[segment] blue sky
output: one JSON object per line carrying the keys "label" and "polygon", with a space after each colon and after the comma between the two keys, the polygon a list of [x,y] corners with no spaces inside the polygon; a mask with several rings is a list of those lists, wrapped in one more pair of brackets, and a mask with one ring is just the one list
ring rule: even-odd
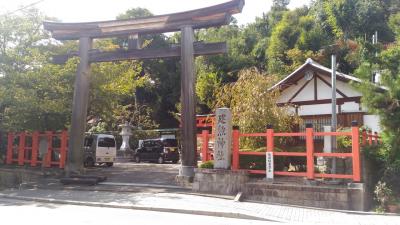
{"label": "blue sky", "polygon": [[[226,0],[41,0],[0,0],[0,14],[2,14],[13,11],[22,6],[25,6],[40,1],[36,6],[48,16],[59,18],[64,22],[80,22],[89,21],[110,20],[114,19],[119,14],[131,8],[138,7],[146,8],[155,14],[163,14],[189,10],[197,8],[204,7],[228,1]],[[234,16],[238,19],[239,24],[245,24],[254,21],[255,16],[261,16],[263,12],[268,12],[272,4],[272,0],[247,0],[244,8],[242,14]],[[299,7],[305,4],[309,4],[310,0],[291,0],[289,7],[292,8]]]}

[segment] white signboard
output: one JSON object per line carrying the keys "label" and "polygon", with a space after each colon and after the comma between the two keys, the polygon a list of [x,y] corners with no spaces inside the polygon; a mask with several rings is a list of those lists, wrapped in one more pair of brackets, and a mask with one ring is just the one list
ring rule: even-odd
{"label": "white signboard", "polygon": [[273,179],[274,177],[274,163],[273,152],[266,152],[266,178],[269,179]]}
{"label": "white signboard", "polygon": [[214,168],[219,169],[230,169],[231,165],[231,155],[232,133],[232,121],[231,123],[232,118],[230,110],[227,108],[218,108],[216,111],[216,131],[215,135],[214,158]]}
{"label": "white signboard", "polygon": [[[332,151],[332,136],[326,135],[328,136],[324,136],[324,145],[323,152],[326,153],[331,153]],[[331,126],[323,126],[324,130],[324,132],[331,132]]]}

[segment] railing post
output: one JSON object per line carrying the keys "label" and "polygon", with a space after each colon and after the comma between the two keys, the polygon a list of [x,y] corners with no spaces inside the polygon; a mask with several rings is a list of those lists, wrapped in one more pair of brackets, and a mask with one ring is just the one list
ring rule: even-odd
{"label": "railing post", "polygon": [[269,180],[273,180],[274,178],[274,158],[273,154],[274,148],[274,132],[273,127],[271,124],[267,124],[266,129],[266,157],[265,155],[266,168],[265,173],[266,171],[266,179]]}
{"label": "railing post", "polygon": [[361,180],[361,175],[360,158],[360,154],[359,135],[359,130],[357,121],[352,121],[352,151],[353,171],[353,181],[358,182],[362,181]]}
{"label": "railing post", "polygon": [[362,146],[366,146],[367,142],[367,134],[365,129],[363,129],[362,132]]}
{"label": "railing post", "polygon": [[20,133],[20,136],[18,150],[18,165],[22,166],[23,164],[24,166],[25,154],[25,140],[26,134],[24,131]]}
{"label": "railing post", "polygon": [[375,134],[374,139],[375,145],[376,145],[380,144],[378,142],[378,132],[374,132],[374,136]]}
{"label": "railing post", "polygon": [[232,170],[239,170],[239,141],[240,135],[239,126],[233,126],[232,137]]}
{"label": "railing post", "polygon": [[269,152],[273,152],[274,148],[274,131],[272,125],[268,124],[267,126],[266,137],[266,151]]}
{"label": "railing post", "polygon": [[209,131],[207,130],[203,130],[202,133],[202,150],[201,148],[202,156],[202,162],[205,162],[209,160],[208,157],[208,149],[209,135]]}
{"label": "railing post", "polygon": [[312,124],[306,124],[306,146],[307,164],[307,179],[314,179],[315,176],[314,171],[314,146],[313,133],[313,129]]}
{"label": "railing post", "polygon": [[12,164],[13,158],[13,146],[14,138],[14,134],[15,133],[11,132],[9,133],[8,134],[7,145],[7,149],[6,164]]}
{"label": "railing post", "polygon": [[31,166],[37,166],[37,161],[39,145],[39,133],[38,131],[34,131],[32,135],[32,147],[31,162]]}
{"label": "railing post", "polygon": [[44,167],[51,167],[52,150],[53,148],[52,144],[53,140],[52,142],[53,137],[53,133],[52,131],[48,131],[46,132],[47,140],[47,145],[48,147],[46,155],[44,158]]}
{"label": "railing post", "polygon": [[61,133],[61,138],[60,153],[60,157],[59,168],[64,168],[65,166],[66,160],[67,146],[68,132],[67,130],[63,130]]}
{"label": "railing post", "polygon": [[372,139],[372,130],[369,130],[368,133],[368,144],[371,145],[373,144]]}

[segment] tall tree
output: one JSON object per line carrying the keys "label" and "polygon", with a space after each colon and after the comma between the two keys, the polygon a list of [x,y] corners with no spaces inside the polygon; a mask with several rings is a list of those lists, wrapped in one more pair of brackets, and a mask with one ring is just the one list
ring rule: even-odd
{"label": "tall tree", "polygon": [[359,38],[372,35],[375,31],[379,32],[383,41],[392,41],[393,37],[387,25],[387,19],[382,1],[376,0],[335,0],[329,1],[325,0],[321,0],[323,3],[323,10],[327,17],[327,22],[338,38],[351,39]]}

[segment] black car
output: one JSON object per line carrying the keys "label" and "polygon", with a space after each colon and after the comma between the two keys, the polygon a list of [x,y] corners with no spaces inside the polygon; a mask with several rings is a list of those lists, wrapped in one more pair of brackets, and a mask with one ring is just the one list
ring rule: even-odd
{"label": "black car", "polygon": [[148,139],[146,140],[140,141],[139,148],[135,150],[135,153],[133,158],[135,162],[148,161],[156,162],[161,164],[167,161],[171,161],[172,163],[176,163],[179,161],[180,155],[177,139]]}

